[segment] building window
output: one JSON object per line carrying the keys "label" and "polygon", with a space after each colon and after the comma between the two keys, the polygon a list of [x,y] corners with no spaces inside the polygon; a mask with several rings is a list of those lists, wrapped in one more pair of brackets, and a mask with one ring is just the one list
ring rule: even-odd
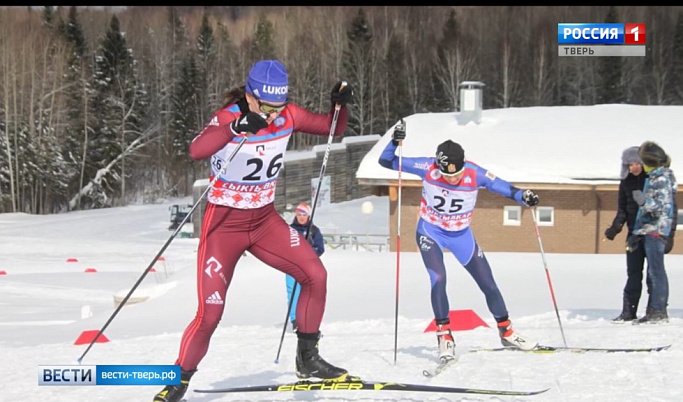
{"label": "building window", "polygon": [[506,226],[521,226],[521,206],[505,206],[504,208],[503,225]]}
{"label": "building window", "polygon": [[554,226],[554,207],[547,207],[536,207],[536,221],[539,226]]}

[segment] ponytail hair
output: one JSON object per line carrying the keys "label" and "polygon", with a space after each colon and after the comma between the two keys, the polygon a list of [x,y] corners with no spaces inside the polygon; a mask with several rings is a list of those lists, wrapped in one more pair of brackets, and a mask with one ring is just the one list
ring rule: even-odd
{"label": "ponytail hair", "polygon": [[221,108],[222,109],[230,105],[235,103],[241,99],[245,97],[246,92],[245,91],[245,86],[242,86],[231,89],[227,91],[223,94],[223,100]]}

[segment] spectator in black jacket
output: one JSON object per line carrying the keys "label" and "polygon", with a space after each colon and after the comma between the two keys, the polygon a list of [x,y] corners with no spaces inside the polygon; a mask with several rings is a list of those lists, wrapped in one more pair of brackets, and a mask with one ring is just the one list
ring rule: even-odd
{"label": "spectator in black jacket", "polygon": [[[639,147],[633,146],[624,150],[622,154],[621,177],[618,193],[618,204],[617,213],[610,227],[605,230],[604,234],[607,239],[612,240],[621,232],[624,224],[626,224],[628,231],[626,239],[632,234],[639,206],[633,197],[633,191],[642,191],[647,177],[638,153]],[[645,257],[645,247],[639,247],[634,250],[626,252],[627,274],[627,280],[623,292],[623,305],[621,314],[612,320],[615,324],[635,320],[638,306],[642,291],[642,285]],[[652,291],[648,277],[646,281],[648,294]]]}

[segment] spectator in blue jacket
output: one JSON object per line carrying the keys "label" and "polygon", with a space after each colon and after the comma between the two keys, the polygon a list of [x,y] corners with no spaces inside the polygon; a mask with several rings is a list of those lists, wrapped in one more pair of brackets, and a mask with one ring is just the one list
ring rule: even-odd
{"label": "spectator in blue jacket", "polygon": [[[317,226],[313,225],[310,220],[311,208],[307,203],[303,202],[296,207],[295,213],[295,217],[290,226],[304,236],[308,241],[319,258],[325,251],[323,235]],[[296,331],[298,327],[296,321],[296,311],[300,290],[300,285],[297,285],[294,299],[290,311],[289,318],[292,325],[292,330]],[[294,277],[286,274],[287,300],[288,305],[291,298],[295,283]],[[308,229],[312,232],[310,234],[306,233]]]}
{"label": "spectator in blue jacket", "polygon": [[[665,254],[670,253],[673,248],[674,244],[675,233],[677,228],[678,216],[678,209],[675,195],[673,198],[673,216],[670,234],[666,239]],[[663,166],[670,169],[671,159],[667,154]]]}
{"label": "spectator in blue jacket", "polygon": [[632,235],[627,239],[627,250],[633,251],[644,246],[648,267],[647,273],[651,288],[645,316],[639,319],[633,323],[649,323],[668,322],[667,308],[669,295],[668,277],[664,265],[664,255],[666,250],[667,240],[672,233],[674,214],[675,197],[677,190],[677,183],[674,172],[666,165],[670,165],[669,157],[659,145],[650,141],[646,141],[639,147],[639,155],[643,163],[644,170],[648,174],[643,191],[635,190],[632,196],[639,206]]}

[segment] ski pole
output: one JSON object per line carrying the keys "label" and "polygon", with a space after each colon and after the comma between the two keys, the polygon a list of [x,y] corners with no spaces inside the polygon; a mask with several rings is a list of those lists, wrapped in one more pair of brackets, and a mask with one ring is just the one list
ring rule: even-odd
{"label": "ski pole", "polygon": [[[399,157],[398,170],[398,189],[397,212],[397,234],[396,267],[395,296],[395,322],[394,345],[394,365],[397,361],[397,346],[398,324],[399,296],[400,261],[401,241],[401,216],[402,194],[402,140],[398,140]],[[401,126],[405,132],[405,125],[402,117],[400,121],[400,128]]]}
{"label": "ski pole", "polygon": [[153,267],[155,263],[174,239],[195,210],[200,204],[202,200],[222,175],[226,172],[227,168],[234,158],[237,153],[251,134],[247,133],[240,141],[229,157],[222,168],[209,184],[202,194],[194,204],[188,213],[155,256],[142,274],[125,297],[124,297],[115,310],[99,331],[83,353],[77,360],[80,364],[82,360],[91,348],[128,300],[135,290],[140,284],[148,273]]}
{"label": "ski pole", "polygon": [[[334,108],[335,108],[328,138],[326,150],[322,162],[318,180],[318,183],[314,197],[311,213],[304,237],[306,241],[308,241],[311,233],[311,228],[313,224],[314,213],[315,213],[324,174],[325,174],[327,164],[336,127],[341,106],[340,104],[335,104]],[[276,357],[274,361],[277,365],[278,364],[289,317],[299,282],[295,281],[289,302]],[[339,90],[343,89],[348,84],[343,80]]]}
{"label": "ski pole", "polygon": [[563,341],[565,347],[567,347],[567,344],[560,317],[554,292],[547,264],[543,247],[541,239],[538,225],[536,221],[536,207],[532,207],[532,217],[534,224],[536,235],[539,245],[541,255],[545,270],[547,280],[556,315],[560,329]]}

